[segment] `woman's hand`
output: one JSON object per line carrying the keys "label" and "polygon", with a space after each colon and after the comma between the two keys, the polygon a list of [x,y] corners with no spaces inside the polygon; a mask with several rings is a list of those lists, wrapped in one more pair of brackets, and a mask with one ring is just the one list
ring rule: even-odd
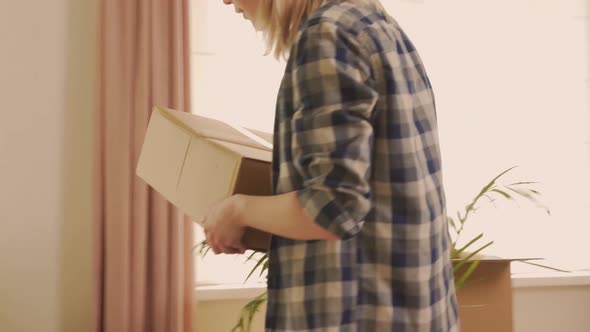
{"label": "woman's hand", "polygon": [[243,254],[246,249],[242,242],[242,239],[245,232],[245,228],[240,219],[240,198],[237,194],[221,201],[210,208],[206,217],[201,220],[200,224],[204,227],[204,231],[208,242],[215,254]]}

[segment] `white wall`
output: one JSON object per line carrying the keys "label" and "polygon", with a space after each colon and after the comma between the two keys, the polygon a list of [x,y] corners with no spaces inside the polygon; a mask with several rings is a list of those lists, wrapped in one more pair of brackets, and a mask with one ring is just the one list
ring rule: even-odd
{"label": "white wall", "polygon": [[0,331],[21,332],[90,331],[91,261],[90,185],[91,121],[94,105],[96,1],[63,0],[9,1],[0,1],[0,169]]}
{"label": "white wall", "polygon": [[585,332],[590,331],[590,286],[574,286],[570,287],[542,287],[520,288],[514,289],[514,324],[515,332],[553,332],[557,331],[570,332]]}

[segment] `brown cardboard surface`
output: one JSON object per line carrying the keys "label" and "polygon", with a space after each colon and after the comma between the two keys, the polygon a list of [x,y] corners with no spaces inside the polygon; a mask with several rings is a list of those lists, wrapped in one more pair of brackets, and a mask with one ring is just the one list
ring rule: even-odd
{"label": "brown cardboard surface", "polygon": [[[245,194],[257,196],[263,196],[272,195],[271,163],[262,161],[244,158],[242,161],[236,182],[234,188],[233,194]],[[260,251],[267,251],[270,244],[270,234],[254,229],[248,229],[243,243],[249,248]]]}
{"label": "brown cardboard surface", "polygon": [[[270,181],[270,170],[271,150],[267,141],[270,135],[260,138],[244,129],[215,120],[186,113],[156,107],[151,116],[136,171],[138,176],[194,220],[198,220],[207,213],[209,207],[224,198],[237,193],[252,195],[268,195],[272,193]],[[249,249],[264,251],[268,248],[270,235],[249,228],[243,240]]]}
{"label": "brown cardboard surface", "polygon": [[[540,258],[506,257],[502,257],[485,254],[478,254],[469,259],[469,261],[479,260],[480,263],[468,280],[459,290],[457,294],[462,332],[513,332],[512,296],[511,263],[517,261],[519,262],[542,259]],[[469,264],[465,264],[455,275],[462,275],[467,268]],[[471,253],[465,252],[460,256],[468,257]],[[454,264],[458,263],[461,259],[455,259]]]}
{"label": "brown cardboard surface", "polygon": [[[457,293],[459,305],[459,314],[462,332],[513,332],[512,303],[512,294],[510,264],[510,260],[502,260],[488,261],[482,260],[474,272],[470,277],[468,282],[462,286]],[[466,267],[462,267],[459,273],[462,273]]]}

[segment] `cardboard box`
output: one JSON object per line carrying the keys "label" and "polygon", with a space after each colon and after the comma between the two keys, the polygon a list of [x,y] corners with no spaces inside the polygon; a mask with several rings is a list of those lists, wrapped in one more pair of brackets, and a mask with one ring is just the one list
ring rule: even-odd
{"label": "cardboard box", "polygon": [[[210,118],[163,108],[155,107],[151,116],[136,171],[137,175],[187,215],[196,221],[205,215],[211,205],[234,194],[263,195],[272,195],[271,183],[272,135],[243,128]],[[249,249],[264,251],[268,249],[270,238],[269,234],[253,229],[247,229],[243,242]]]}
{"label": "cardboard box", "polygon": [[[459,304],[459,315],[462,332],[513,332],[513,307],[512,302],[513,298],[511,276],[511,262],[518,261],[536,260],[539,258],[520,258],[510,259],[491,256],[476,256],[480,263],[468,280],[457,292],[457,296]],[[465,264],[456,275],[462,275],[469,264]]]}

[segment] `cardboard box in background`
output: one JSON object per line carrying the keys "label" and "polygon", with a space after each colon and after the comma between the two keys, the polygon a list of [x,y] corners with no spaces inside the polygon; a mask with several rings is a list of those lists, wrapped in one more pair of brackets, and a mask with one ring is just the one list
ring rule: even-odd
{"label": "cardboard box in background", "polygon": [[[197,220],[206,215],[209,207],[219,201],[234,194],[263,195],[272,195],[271,183],[272,134],[252,131],[210,118],[163,108],[155,107],[151,116],[136,171],[137,175],[192,219]],[[271,235],[254,229],[248,228],[244,237],[244,243],[250,250],[267,251]]]}
{"label": "cardboard box in background", "polygon": [[[513,332],[513,299],[511,275],[511,262],[518,261],[536,260],[539,258],[526,258],[510,259],[484,255],[475,257],[481,262],[465,284],[456,292],[459,304],[459,316],[461,323],[461,332]],[[462,275],[469,263],[459,269],[458,275]]]}

